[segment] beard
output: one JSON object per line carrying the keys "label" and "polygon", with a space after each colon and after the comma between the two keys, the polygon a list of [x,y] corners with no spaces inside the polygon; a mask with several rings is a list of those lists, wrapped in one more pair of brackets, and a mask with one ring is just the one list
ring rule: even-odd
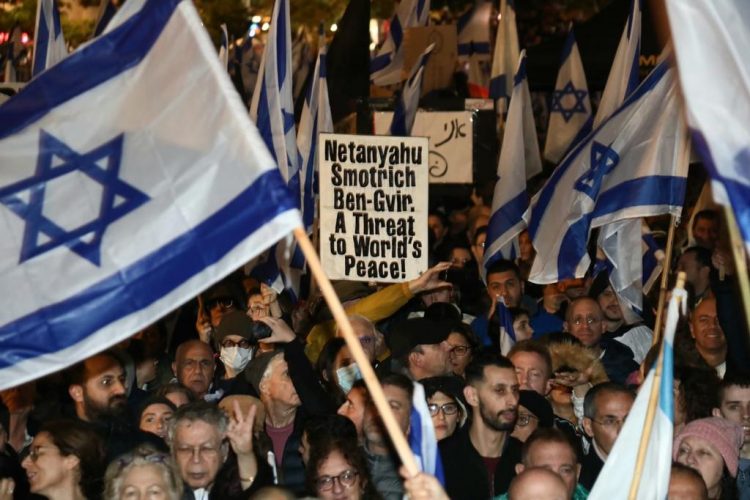
{"label": "beard", "polygon": [[119,418],[124,416],[126,408],[127,398],[123,395],[118,395],[110,397],[104,405],[90,398],[84,390],[83,399],[84,407],[86,415],[91,421],[100,421],[115,418]]}
{"label": "beard", "polygon": [[516,408],[507,408],[496,413],[490,412],[486,406],[482,405],[480,400],[479,409],[480,416],[485,425],[496,431],[513,431],[517,416],[517,412]]}

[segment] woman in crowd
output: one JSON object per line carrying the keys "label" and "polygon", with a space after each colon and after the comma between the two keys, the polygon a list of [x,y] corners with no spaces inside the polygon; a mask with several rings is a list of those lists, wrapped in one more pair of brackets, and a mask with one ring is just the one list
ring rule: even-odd
{"label": "woman in crowd", "polygon": [[449,360],[454,374],[462,378],[466,367],[472,359],[473,352],[477,350],[479,346],[479,341],[469,325],[460,322],[456,322],[452,331],[449,335],[447,340],[451,347],[449,355]]}
{"label": "woman in crowd", "polygon": [[316,364],[316,370],[334,405],[338,408],[346,399],[346,395],[351,389],[354,383],[362,378],[360,370],[354,361],[350,351],[343,338],[337,337],[329,340],[322,349]]}
{"label": "woman in crowd", "polygon": [[156,435],[166,441],[167,433],[168,423],[176,409],[176,406],[170,400],[165,397],[156,396],[148,399],[144,402],[138,415],[139,427],[142,430]]}
{"label": "woman in crowd", "polygon": [[105,500],[147,499],[152,500],[179,500],[182,495],[183,485],[169,455],[159,452],[148,446],[141,446],[132,452],[115,459],[108,467],[105,476]]}
{"label": "woman in crowd", "polygon": [[457,429],[463,427],[467,419],[466,405],[463,399],[463,380],[454,376],[444,376],[427,378],[420,381],[424,385],[425,394],[438,441],[452,436]]}
{"label": "woman in crowd", "polygon": [[380,496],[374,488],[370,476],[364,451],[357,444],[356,440],[349,438],[338,438],[328,435],[318,440],[310,450],[310,457],[306,468],[307,474],[306,480],[309,491],[322,500],[379,500]]}
{"label": "woman in crowd", "polygon": [[710,500],[736,499],[736,490],[735,479],[737,474],[739,459],[739,450],[743,441],[743,432],[740,426],[726,419],[715,417],[711,417],[691,421],[676,435],[673,446],[673,459],[682,464],[697,470],[702,476],[708,490]]}
{"label": "woman in crowd", "polygon": [[105,457],[102,443],[98,434],[83,422],[76,420],[54,420],[43,424],[33,441],[28,456],[21,462],[29,480],[31,492],[44,496],[51,500],[91,500],[100,498],[101,484],[101,468]]}

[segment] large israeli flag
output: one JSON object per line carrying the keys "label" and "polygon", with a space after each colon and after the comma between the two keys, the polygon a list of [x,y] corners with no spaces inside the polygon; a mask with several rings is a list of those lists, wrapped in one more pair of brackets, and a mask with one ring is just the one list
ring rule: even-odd
{"label": "large israeli flag", "polygon": [[[687,298],[685,291],[681,289],[674,289],[668,307],[667,320],[661,353],[654,368],[650,370],[645,382],[641,386],[636,399],[613,447],[589,495],[589,500],[610,500],[616,498],[625,498],[635,474],[635,467],[642,435],[646,429],[650,430],[639,486],[633,498],[648,500],[662,500],[667,498],[672,459],[673,424],[674,414],[673,381],[673,348],[675,332],[680,312],[685,315]],[[657,392],[658,401],[653,423],[649,424],[646,420],[650,397],[655,383],[655,373],[657,369],[661,372]]]}
{"label": "large israeli flag", "polygon": [[750,51],[750,4],[741,0],[730,0],[697,5],[685,1],[667,0],[669,20],[675,43],[679,75],[690,127],[693,131],[694,144],[711,176],[714,199],[719,203],[732,207],[746,246],[746,251],[750,252],[750,133],[747,125],[750,121],[750,62],[747,56]]}
{"label": "large israeli flag", "polygon": [[[291,58],[291,26],[289,10],[289,0],[275,0],[270,29],[250,107],[250,116],[254,120],[263,139],[277,163],[283,178],[297,199],[300,199],[300,160],[296,142],[293,93],[293,78]],[[304,265],[304,258],[296,247],[292,238],[288,237],[272,248],[262,268],[256,270],[256,276],[272,285],[277,292],[288,289],[298,296],[302,269]]]}
{"label": "large israeli flag", "polygon": [[410,136],[415,119],[421,94],[423,74],[430,54],[436,44],[432,43],[427,47],[414,63],[409,77],[396,104],[391,124],[389,129],[392,136]]}
{"label": "large israeli flag", "polygon": [[487,98],[489,93],[490,35],[490,23],[493,5],[490,1],[480,0],[458,18],[457,26],[458,60],[467,72],[469,92],[470,96],[475,97]]}
{"label": "large israeli flag", "polygon": [[496,101],[498,114],[503,118],[508,107],[508,101],[513,89],[513,75],[519,58],[520,52],[513,0],[500,0],[500,14],[496,36],[490,81],[490,97]]}
{"label": "large israeli flag", "polygon": [[39,75],[0,109],[0,214],[4,235],[0,251],[0,291],[5,303],[0,312],[0,389],[8,388],[61,369],[122,340],[156,320],[234,270],[301,223],[295,200],[287,189],[274,162],[220,63],[191,1],[149,0],[140,12]]}
{"label": "large israeli flag", "polygon": [[[94,29],[94,37],[101,35],[105,30],[114,16],[119,11],[112,1],[113,0],[101,0],[98,11]],[[132,0],[128,0],[129,4]]]}
{"label": "large israeli flag", "polygon": [[370,79],[372,83],[382,86],[395,84],[403,81],[404,63],[403,38],[407,28],[413,27],[426,26],[429,20],[430,0],[402,0],[398,5],[390,23],[388,35],[377,55],[370,62]]}
{"label": "large israeli flag", "polygon": [[490,267],[496,260],[503,259],[510,260],[519,255],[518,236],[526,226],[523,217],[529,201],[526,189],[526,180],[541,171],[541,162],[526,73],[526,55],[525,50],[521,52],[515,77],[515,83],[508,113],[497,170],[498,179],[495,185],[490,219],[488,226],[484,257],[484,268]]}
{"label": "large israeli flag", "polygon": [[623,101],[635,90],[639,82],[639,69],[641,26],[641,0],[631,0],[631,9],[619,43],[611,69],[594,120],[594,127],[598,126],[618,109]]}
{"label": "large israeli flag", "polygon": [[613,115],[604,122],[566,156],[539,193],[535,196],[529,209],[524,216],[537,254],[529,278],[534,283],[552,283],[568,278],[583,277],[590,264],[587,248],[590,229],[624,219],[667,213],[679,216],[684,197],[689,151],[689,142],[676,87],[674,70],[670,68],[666,59],[661,62]]}
{"label": "large israeli flag", "polygon": [[56,0],[39,0],[37,6],[36,24],[32,68],[32,76],[36,76],[47,68],[52,66],[67,56],[67,49],[61,26],[58,4]]}
{"label": "large israeli flag", "polygon": [[320,33],[320,44],[318,56],[311,81],[307,91],[301,116],[297,138],[297,145],[301,160],[300,182],[301,190],[301,207],[305,229],[310,234],[313,229],[316,201],[318,194],[317,178],[318,172],[318,137],[320,133],[333,133],[333,125],[326,76],[326,58],[327,50],[324,33]]}
{"label": "large israeli flag", "polygon": [[435,476],[444,486],[445,480],[443,468],[432,419],[428,408],[423,385],[418,382],[413,382],[414,386],[412,405],[412,410],[410,416],[410,428],[408,436],[408,442],[421,471]]}
{"label": "large israeli flag", "polygon": [[550,117],[543,154],[544,158],[554,163],[558,162],[572,145],[590,132],[592,124],[592,111],[584,69],[572,27],[571,28],[563,48],[561,64],[552,97],[549,113]]}

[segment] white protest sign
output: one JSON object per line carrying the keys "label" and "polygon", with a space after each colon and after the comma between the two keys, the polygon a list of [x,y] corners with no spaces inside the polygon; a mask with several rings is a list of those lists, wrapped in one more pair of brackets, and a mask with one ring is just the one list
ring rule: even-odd
{"label": "white protest sign", "polygon": [[428,139],[418,137],[397,137],[327,134],[321,134],[319,140],[320,220],[320,250],[322,264],[329,278],[362,281],[401,282],[415,278],[428,268],[427,252],[428,248]]}
{"label": "white protest sign", "polygon": [[[412,136],[427,137],[430,143],[429,164],[429,183],[446,183],[469,184],[473,183],[473,113],[468,111],[448,112],[434,112],[418,110],[412,131]],[[374,133],[378,135],[388,135],[393,112],[374,112]]]}

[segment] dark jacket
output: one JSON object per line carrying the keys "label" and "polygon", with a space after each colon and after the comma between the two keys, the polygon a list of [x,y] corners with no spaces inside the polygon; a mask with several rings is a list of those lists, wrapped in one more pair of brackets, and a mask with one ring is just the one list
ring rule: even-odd
{"label": "dark jacket", "polygon": [[634,371],[638,370],[639,366],[633,358],[633,352],[629,347],[616,340],[603,336],[599,344],[604,352],[601,361],[610,380],[621,384],[625,384],[628,376]]}
{"label": "dark jacket", "polygon": [[[258,472],[256,477],[251,486],[243,491],[241,485],[236,457],[233,451],[230,451],[226,461],[217,474],[216,478],[209,494],[209,500],[246,500],[262,487],[273,485],[273,477],[271,468],[258,456]],[[186,484],[184,484],[182,500],[196,500],[191,488]],[[257,449],[255,454],[258,455]]]}
{"label": "dark jacket", "polygon": [[467,425],[456,431],[454,435],[439,442],[439,446],[446,480],[446,491],[452,500],[477,500],[488,499],[506,492],[515,474],[515,465],[521,461],[521,451],[522,443],[508,434],[502,454],[495,470],[493,491],[490,490],[489,478],[485,464],[482,458],[474,447],[470,439]]}
{"label": "dark jacket", "polygon": [[594,449],[592,444],[587,455],[584,458],[581,465],[581,470],[578,482],[590,492],[600,472],[603,467],[604,463]]}

